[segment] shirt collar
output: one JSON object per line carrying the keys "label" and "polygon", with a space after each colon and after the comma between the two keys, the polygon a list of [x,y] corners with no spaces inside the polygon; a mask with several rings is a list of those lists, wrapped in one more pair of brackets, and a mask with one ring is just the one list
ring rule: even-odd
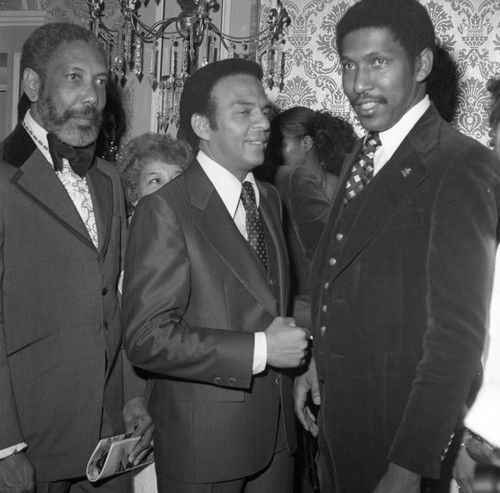
{"label": "shirt collar", "polygon": [[422,100],[408,110],[398,122],[394,126],[387,130],[379,133],[382,146],[386,160],[390,159],[402,142],[429,107],[431,103],[428,94]]}
{"label": "shirt collar", "polygon": [[[220,196],[232,218],[234,218],[240,200],[242,188],[242,183],[232,173],[209,157],[208,155],[199,149],[197,156],[197,160]],[[260,196],[258,188],[253,174],[249,172],[243,181],[250,181],[254,188],[256,199],[257,207],[259,206]]]}
{"label": "shirt collar", "polygon": [[47,136],[48,132],[44,128],[38,124],[32,116],[29,108],[25,115],[23,120],[23,124],[30,136],[44,156],[52,165],[52,159],[49,150]]}

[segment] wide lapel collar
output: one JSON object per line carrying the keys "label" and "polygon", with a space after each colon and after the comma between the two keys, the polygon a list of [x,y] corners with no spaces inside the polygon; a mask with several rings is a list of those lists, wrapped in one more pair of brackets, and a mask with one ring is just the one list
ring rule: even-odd
{"label": "wide lapel collar", "polygon": [[401,144],[395,153],[357,199],[362,202],[356,203],[352,202],[349,207],[358,207],[351,231],[348,237],[343,254],[339,260],[336,276],[357,256],[391,217],[395,212],[404,198],[428,176],[428,171],[424,163],[425,157],[437,144],[436,137],[441,120],[435,108],[431,106],[418,122]]}
{"label": "wide lapel collar", "polygon": [[276,300],[268,286],[266,278],[257,264],[258,260],[251,251],[246,241],[239,231],[220,197],[212,184],[197,161],[195,160],[184,173],[185,180],[191,204],[198,210],[197,225],[200,231],[233,273],[252,294],[261,303],[273,314],[276,314]]}
{"label": "wide lapel collar", "polygon": [[15,175],[12,180],[20,189],[24,193],[36,202],[58,221],[70,232],[78,237],[92,248],[94,248],[93,244],[82,220],[77,210],[63,185],[57,177],[50,164],[36,146],[33,153],[22,163],[18,160],[12,164],[19,166],[20,172]]}
{"label": "wide lapel collar", "polygon": [[99,246],[99,254],[100,258],[105,258],[106,252],[109,244],[111,232],[111,225],[113,213],[113,189],[111,177],[102,170],[100,160],[96,156],[96,161],[87,174],[87,181],[91,195],[98,236]]}

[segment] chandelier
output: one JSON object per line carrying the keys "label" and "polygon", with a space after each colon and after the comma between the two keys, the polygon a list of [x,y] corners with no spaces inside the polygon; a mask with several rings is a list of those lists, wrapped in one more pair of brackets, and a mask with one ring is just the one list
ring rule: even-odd
{"label": "chandelier", "polygon": [[118,80],[123,81],[127,72],[132,71],[141,81],[144,76],[144,46],[148,43],[152,46],[147,77],[153,91],[158,91],[157,104],[158,123],[160,130],[165,130],[171,123],[179,125],[179,101],[185,80],[195,69],[222,58],[241,57],[253,60],[261,64],[264,74],[263,83],[266,88],[282,87],[285,60],[283,49],[285,28],[290,24],[291,20],[280,0],[274,0],[271,8],[264,7],[262,27],[256,34],[245,37],[237,37],[225,33],[212,22],[211,14],[221,7],[216,0],[177,0],[182,9],[180,16],[160,20],[150,26],[141,21],[140,9],[141,4],[140,0],[120,0],[120,20],[116,29],[110,29],[103,21],[105,6],[105,0],[88,0],[90,15],[90,28],[103,43],[108,57],[108,62],[112,75]]}

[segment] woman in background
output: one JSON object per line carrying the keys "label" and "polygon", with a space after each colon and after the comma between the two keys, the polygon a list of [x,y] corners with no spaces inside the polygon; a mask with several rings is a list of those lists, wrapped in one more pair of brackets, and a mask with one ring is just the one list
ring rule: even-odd
{"label": "woman in background", "polygon": [[[191,148],[188,144],[165,134],[147,133],[130,140],[124,147],[118,158],[117,164],[123,180],[130,218],[137,203],[142,197],[155,191],[182,173],[188,166],[192,158]],[[135,473],[134,482],[134,493],[157,493],[157,484],[154,463]],[[121,282],[118,290],[121,292]]]}
{"label": "woman in background", "polygon": [[301,296],[309,294],[309,261],[319,240],[330,200],[333,196],[345,156],[349,153],[357,139],[355,132],[348,122],[325,111],[315,111],[302,106],[297,106],[280,112],[271,122],[271,135],[269,148],[270,158],[280,163],[274,180],[284,204],[286,213],[285,226],[292,266],[293,287],[295,294]]}
{"label": "woman in background", "polygon": [[135,137],[126,144],[120,153],[117,163],[124,185],[125,193],[128,203],[130,216],[139,199],[148,194],[153,192],[164,185],[183,172],[189,164],[192,158],[192,153],[189,145],[166,134],[159,134],[151,132]]}

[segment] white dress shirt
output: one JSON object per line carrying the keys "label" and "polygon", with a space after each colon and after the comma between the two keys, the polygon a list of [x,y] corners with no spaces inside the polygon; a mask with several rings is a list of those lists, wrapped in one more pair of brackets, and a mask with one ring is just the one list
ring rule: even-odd
{"label": "white dress shirt", "polygon": [[427,94],[423,99],[407,111],[399,121],[394,126],[387,130],[379,133],[381,145],[374,154],[374,177],[389,160],[396,151],[399,146],[431,104]]}
{"label": "white dress shirt", "polygon": [[[241,234],[248,240],[246,228],[246,213],[243,205],[241,201],[242,183],[228,170],[213,160],[202,151],[200,150],[197,155],[197,159],[201,166],[218,193]],[[253,374],[257,374],[265,370],[267,359],[267,342],[265,332],[256,332],[255,336],[253,366]],[[250,171],[243,181],[248,181],[253,184],[257,206],[259,208],[260,198],[259,190],[253,175]]]}

